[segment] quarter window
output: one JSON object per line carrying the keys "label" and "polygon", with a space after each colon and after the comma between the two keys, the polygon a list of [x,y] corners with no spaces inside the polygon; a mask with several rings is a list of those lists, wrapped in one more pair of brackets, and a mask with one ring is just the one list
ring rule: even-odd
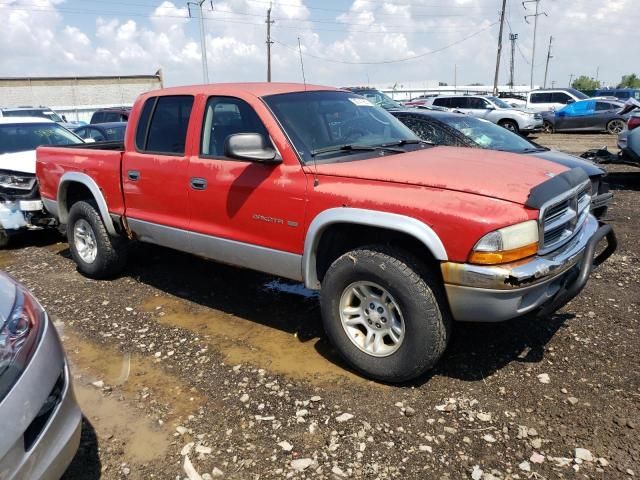
{"label": "quarter window", "polygon": [[551,93],[532,93],[530,97],[530,102],[533,103],[551,103]]}
{"label": "quarter window", "polygon": [[267,130],[253,108],[243,100],[231,97],[211,97],[208,101],[205,111],[201,144],[201,155],[205,156],[224,157],[224,147],[226,139],[231,135],[241,133],[257,133],[262,135],[265,139],[269,138]]}
{"label": "quarter window", "polygon": [[[193,102],[193,96],[163,96],[158,98],[152,114],[143,148],[140,150],[156,153],[184,155],[187,131]],[[138,125],[137,138],[141,133],[141,129],[145,122],[143,122],[147,107],[146,102]]]}

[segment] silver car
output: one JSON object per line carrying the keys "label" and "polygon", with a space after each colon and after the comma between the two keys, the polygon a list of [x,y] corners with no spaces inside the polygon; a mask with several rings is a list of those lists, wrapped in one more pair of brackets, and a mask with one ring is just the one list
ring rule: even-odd
{"label": "silver car", "polygon": [[521,109],[514,108],[504,101],[494,96],[482,95],[469,95],[467,96],[438,96],[430,101],[432,106],[443,107],[457,111],[490,121],[516,133],[521,133],[526,134],[541,131],[543,126],[543,119],[540,113]]}
{"label": "silver car", "polygon": [[32,480],[60,478],[72,460],[79,445],[81,430],[81,413],[74,396],[68,366],[61,343],[54,327],[41,305],[26,289],[6,274],[0,273],[0,479],[5,480],[27,479]]}

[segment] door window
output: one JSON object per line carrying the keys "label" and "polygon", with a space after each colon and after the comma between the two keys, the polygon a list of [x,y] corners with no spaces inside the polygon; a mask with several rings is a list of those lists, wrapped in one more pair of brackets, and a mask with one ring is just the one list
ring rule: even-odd
{"label": "door window", "polygon": [[602,102],[598,101],[597,103],[596,101],[596,111],[605,111],[612,110],[618,108],[616,105],[606,102]]}
{"label": "door window", "polygon": [[469,105],[469,98],[463,97],[454,97],[450,99],[450,108],[458,108],[462,109],[467,108],[471,108]]}
{"label": "door window", "polygon": [[487,107],[487,101],[481,98],[473,97],[469,97],[471,98],[466,99],[468,103],[468,107],[466,107],[466,108],[479,110],[488,108]]}
{"label": "door window", "polygon": [[530,97],[530,103],[551,103],[551,93],[532,93]]}
{"label": "door window", "polygon": [[102,132],[99,130],[95,128],[89,128],[88,131],[88,138],[92,138],[93,139],[97,142],[105,141],[106,139]]}
{"label": "door window", "polygon": [[200,156],[224,157],[224,147],[226,139],[231,135],[241,133],[258,133],[268,140],[268,133],[264,125],[252,107],[243,100],[231,97],[210,97],[207,103],[204,116]]}
{"label": "door window", "polygon": [[[173,155],[184,155],[187,131],[193,102],[193,96],[163,96],[156,99],[155,106],[149,103],[155,99],[149,99],[145,104],[140,118],[136,135],[136,142],[139,149],[148,152]],[[151,119],[147,128],[143,131],[146,119],[150,115]],[[151,106],[147,112],[147,106]],[[150,114],[152,108],[154,113]]]}
{"label": "door window", "polygon": [[552,97],[551,102],[552,103],[568,104],[570,100],[574,100],[569,95],[563,92],[553,92],[551,96]]}
{"label": "door window", "polygon": [[433,104],[434,106],[445,107],[447,108],[450,107],[451,99],[449,98],[438,98],[434,99]]}

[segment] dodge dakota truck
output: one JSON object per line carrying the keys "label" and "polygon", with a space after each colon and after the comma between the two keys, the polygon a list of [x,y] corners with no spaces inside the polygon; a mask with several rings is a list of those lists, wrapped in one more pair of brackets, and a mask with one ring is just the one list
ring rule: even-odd
{"label": "dodge dakota truck", "polygon": [[550,313],[564,305],[583,288],[594,265],[603,262],[616,249],[615,233],[590,215],[590,181],[584,172],[539,159],[508,153],[433,146],[419,139],[393,116],[352,92],[319,86],[271,83],[223,84],[162,89],[141,95],[132,109],[124,143],[38,148],[37,176],[44,205],[66,227],[71,254],[80,272],[92,278],[109,278],[124,267],[130,241],[149,242],[219,261],[303,282],[307,288],[320,290],[320,307],[327,336],[351,366],[373,379],[397,383],[419,376],[438,362],[448,343],[452,321],[500,322],[531,312]]}

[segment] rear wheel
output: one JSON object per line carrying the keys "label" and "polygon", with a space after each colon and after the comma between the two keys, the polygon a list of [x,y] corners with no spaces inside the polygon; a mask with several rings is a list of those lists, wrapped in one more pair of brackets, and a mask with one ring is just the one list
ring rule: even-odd
{"label": "rear wheel", "polygon": [[0,230],[0,248],[4,248],[8,246],[9,244],[9,236],[6,231],[7,230],[1,229]]}
{"label": "rear wheel", "polygon": [[92,202],[81,201],[74,204],[70,210],[67,226],[67,236],[72,257],[78,266],[78,270],[88,277],[100,279],[110,277],[120,272],[126,263],[126,245],[124,239],[110,236],[107,231],[96,205]]}
{"label": "rear wheel", "polygon": [[619,119],[616,119],[609,121],[606,128],[607,128],[608,133],[612,134],[617,135],[622,132],[625,128],[626,125],[624,121]]}
{"label": "rear wheel", "polygon": [[543,123],[543,132],[551,134],[555,132],[555,130],[554,125],[550,122],[546,120]]}
{"label": "rear wheel", "polygon": [[499,121],[498,124],[499,125],[506,129],[511,131],[515,133],[519,133],[519,128],[517,122],[508,119],[504,119]]}
{"label": "rear wheel", "polygon": [[381,246],[371,246],[350,251],[339,258],[331,265],[323,280],[320,301],[325,331],[333,344],[348,363],[368,377],[387,382],[404,382],[419,376],[435,365],[442,355],[447,345],[450,331],[450,320],[441,282],[419,262],[411,256],[400,251]]}

